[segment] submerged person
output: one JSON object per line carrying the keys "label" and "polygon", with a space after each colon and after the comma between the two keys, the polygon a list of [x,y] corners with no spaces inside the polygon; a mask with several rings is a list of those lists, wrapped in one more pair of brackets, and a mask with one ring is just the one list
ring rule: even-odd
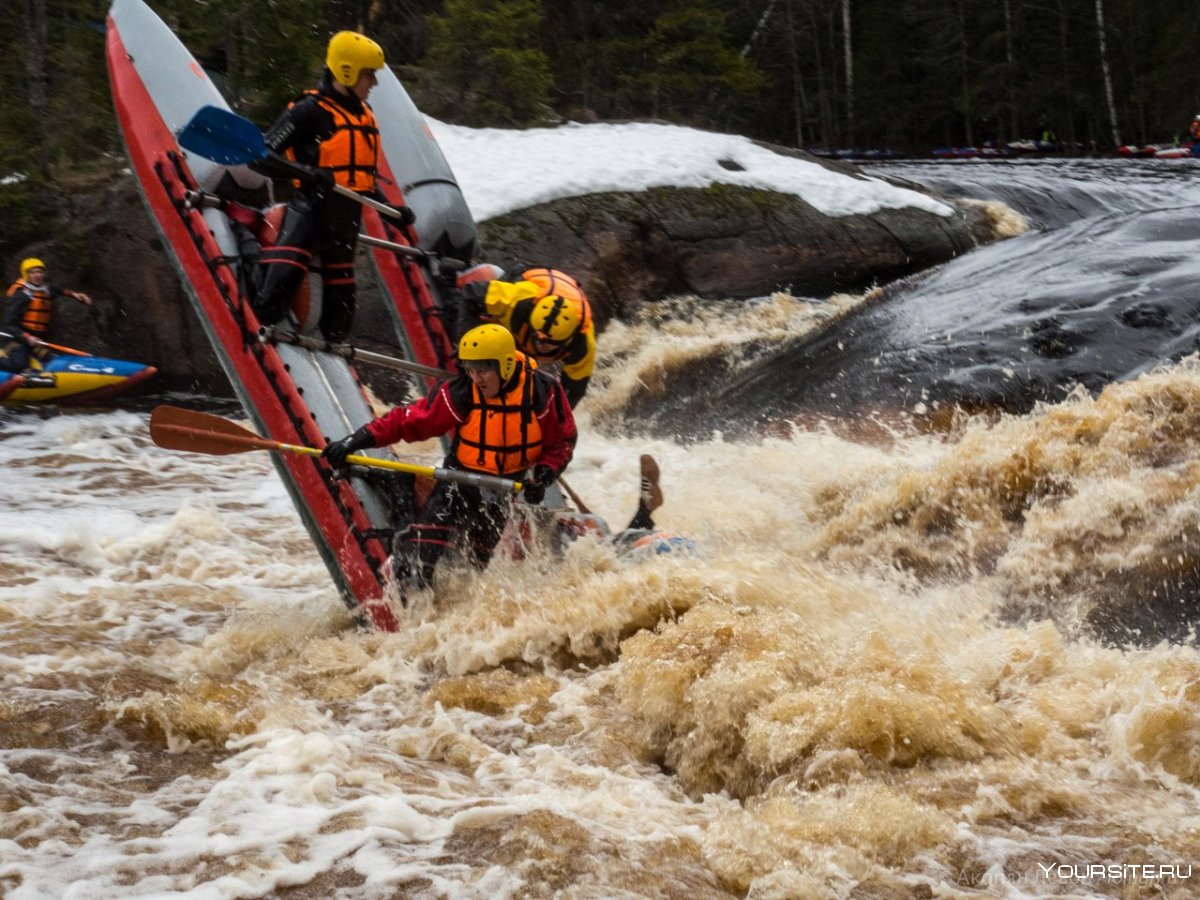
{"label": "submerged person", "polygon": [[[576,439],[576,428],[570,406],[558,380],[534,366],[515,346],[512,335],[499,324],[488,324],[469,330],[459,342],[458,353],[463,372],[437,385],[426,398],[395,409],[326,447],[321,455],[335,466],[344,466],[348,456],[361,449],[384,446],[400,441],[413,442],[451,434],[453,439],[443,466],[522,481],[524,502],[540,505],[547,490],[571,461]],[[394,540],[393,565],[402,594],[407,587],[422,589],[431,584],[437,562],[450,547],[458,543],[475,566],[483,568],[490,560],[511,513],[512,499],[467,484],[438,480],[416,521],[399,532]]]}
{"label": "submerged person", "polygon": [[[51,334],[53,303],[59,296],[73,299],[89,307],[94,302],[88,294],[58,287],[47,282],[45,263],[38,258],[27,258],[20,264],[20,278],[8,289],[0,322],[0,370],[11,372],[26,372],[33,358],[43,363],[55,355],[45,342]],[[26,382],[31,386],[38,386],[37,382],[52,381],[54,376],[30,371]]]}
{"label": "submerged person", "polygon": [[[484,278],[468,281],[461,288],[462,316],[459,328],[463,330],[489,317],[511,331],[518,349],[542,364],[559,364],[562,382],[572,407],[576,406],[586,393],[594,369],[596,352],[595,331],[590,302],[578,282],[565,272],[545,267],[521,268],[513,279],[506,281],[495,267],[483,266]],[[489,268],[496,277],[486,278]]]}
{"label": "submerged person", "polygon": [[660,531],[651,514],[663,504],[663,494],[659,483],[660,473],[657,463],[651,455],[643,454],[640,458],[640,484],[638,505],[633,517],[623,530],[613,534],[603,517],[587,512],[565,510],[557,513],[558,540],[557,547],[561,550],[566,542],[592,534],[611,541],[620,553],[647,550],[655,554],[673,552],[680,550],[694,551],[693,541],[670,532]]}
{"label": "submerged person", "polygon": [[[379,129],[366,97],[377,84],[376,72],[386,64],[381,45],[357,32],[343,31],[334,35],[327,46],[326,65],[318,86],[293,101],[265,135],[268,149],[286,155],[310,174],[299,181],[287,206],[277,242],[261,251],[254,308],[265,326],[283,319],[316,254],[319,258],[322,281],[322,306],[319,326],[326,339],[339,342],[349,334],[356,307],[355,253],[361,221],[362,205],[334,191],[335,184],[362,195],[377,195],[377,169],[379,154]],[[292,178],[295,170],[267,159],[252,166],[267,175]],[[402,225],[412,225],[414,218],[409,207],[401,206]]]}

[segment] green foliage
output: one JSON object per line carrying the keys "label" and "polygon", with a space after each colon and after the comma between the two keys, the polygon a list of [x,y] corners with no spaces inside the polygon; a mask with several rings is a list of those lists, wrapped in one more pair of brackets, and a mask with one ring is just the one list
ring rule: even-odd
{"label": "green foliage", "polygon": [[533,44],[532,37],[537,33],[543,14],[539,0],[448,0],[445,15],[430,17],[429,22],[432,42],[426,62],[456,94],[459,103],[467,107],[472,119],[480,125],[507,126],[531,124],[543,118],[553,80],[547,55]]}
{"label": "green foliage", "polygon": [[45,233],[47,224],[46,207],[47,184],[39,174],[19,176],[8,175],[0,185],[0,253],[0,258],[10,257],[19,248],[32,242]]}
{"label": "green foliage", "polygon": [[255,0],[210,0],[204,4],[191,0],[167,0],[154,6],[212,76],[232,106],[261,125],[270,125],[291,99],[316,83],[322,69],[325,48],[336,27],[324,25],[328,12],[326,0],[293,0],[265,3]]}
{"label": "green foliage", "polygon": [[[66,166],[119,147],[108,91],[104,59],[104,4],[93,0],[64,0],[54,3],[32,0],[7,10],[6,27],[0,35],[0,96],[4,97],[0,119],[0,178],[15,169],[46,175],[52,166]],[[38,19],[45,24],[44,38],[34,32]],[[29,48],[36,44],[39,57],[30,57]],[[44,61],[34,68],[33,60],[40,58]],[[30,72],[36,67],[36,85]]]}
{"label": "green foliage", "polygon": [[654,117],[703,125],[714,107],[723,107],[729,102],[752,95],[762,89],[765,83],[763,75],[731,45],[725,26],[725,15],[709,3],[689,0],[658,15],[645,40],[643,55],[649,63],[644,70],[633,73],[630,81],[644,92],[651,106],[646,113]]}
{"label": "green foliage", "polygon": [[[882,146],[921,152],[936,146],[1040,136],[1046,129],[1079,148],[1110,152],[1113,132],[1103,82],[1094,0],[612,0],[148,0],[208,70],[233,106],[266,127],[294,95],[316,83],[329,35],[342,28],[360,29],[380,42],[427,113],[471,125],[525,125],[560,116],[588,119],[659,118],[803,146]],[[26,0],[9,6],[0,44],[0,178],[19,170],[31,178],[1,189],[4,240],[30,223],[32,191],[120,148],[105,69],[103,28],[109,0]],[[1190,76],[1200,31],[1194,0],[1102,0],[1119,138],[1132,144],[1165,141],[1180,134],[1200,107],[1200,83]],[[44,21],[45,39],[32,39],[37,21]],[[844,34],[843,13],[849,3],[850,34]],[[848,36],[853,70],[846,70]]]}

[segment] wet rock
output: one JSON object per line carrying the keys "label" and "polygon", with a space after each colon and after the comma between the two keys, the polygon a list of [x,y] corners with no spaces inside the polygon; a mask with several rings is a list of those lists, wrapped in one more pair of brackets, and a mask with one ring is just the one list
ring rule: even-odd
{"label": "wet rock", "polygon": [[550,263],[575,275],[585,285],[599,321],[631,314],[643,301],[678,294],[717,298],[750,298],[783,289],[802,296],[823,296],[836,291],[864,289],[946,261],[995,236],[973,207],[963,205],[948,217],[913,208],[887,209],[868,215],[829,217],[794,195],[720,184],[702,188],[663,188],[637,193],[606,193],[565,199],[515,212],[483,223],[480,228],[481,255],[507,268],[517,262]]}
{"label": "wet rock", "polygon": [[[968,204],[957,205],[955,215],[943,216],[911,208],[882,210],[870,215],[828,217],[796,196],[721,184],[701,189],[660,188],[644,192],[612,193],[564,199],[480,223],[480,257],[507,266],[519,261],[553,264],[581,278],[595,304],[598,323],[630,314],[643,302],[683,293],[719,298],[760,296],[781,288],[812,296],[879,283],[943,262],[995,236],[983,216]],[[115,160],[111,171],[87,185],[75,185],[46,207],[60,211],[47,224],[47,236],[2,263],[12,272],[22,256],[36,254],[48,260],[54,282],[90,292],[97,302],[90,310],[68,301],[57,305],[58,340],[99,354],[149,362],[159,367],[158,385],[229,395],[228,383],[180,278],[143,203],[132,175]],[[393,332],[366,253],[359,253],[360,299],[354,336],[368,341]]]}

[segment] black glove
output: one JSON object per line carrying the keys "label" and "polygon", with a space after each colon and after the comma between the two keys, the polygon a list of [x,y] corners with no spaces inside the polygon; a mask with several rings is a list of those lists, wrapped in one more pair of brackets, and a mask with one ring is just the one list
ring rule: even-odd
{"label": "black glove", "polygon": [[313,166],[308,168],[308,172],[304,179],[310,181],[320,195],[327,196],[333,192],[335,181],[333,170],[325,167]]}
{"label": "black glove", "polygon": [[527,504],[540,504],[544,499],[547,487],[554,482],[557,477],[557,472],[547,465],[537,464],[523,481],[523,497]]}
{"label": "black glove", "polygon": [[488,291],[489,281],[472,281],[463,285],[460,291],[465,311],[469,314],[477,318],[486,314],[485,299]]}
{"label": "black glove", "polygon": [[321,456],[328,461],[335,467],[341,468],[347,464],[347,457],[361,449],[375,447],[374,439],[365,426],[335,442],[328,444],[322,451]]}
{"label": "black glove", "polygon": [[396,207],[400,215],[397,221],[404,227],[408,227],[414,224],[416,220],[415,214],[411,208],[406,205]]}

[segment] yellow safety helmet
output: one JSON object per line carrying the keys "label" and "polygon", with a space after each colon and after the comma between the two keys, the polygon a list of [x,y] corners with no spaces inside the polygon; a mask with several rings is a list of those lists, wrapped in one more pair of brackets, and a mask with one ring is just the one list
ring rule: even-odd
{"label": "yellow safety helmet", "polygon": [[46,268],[45,263],[39,259],[35,258],[25,258],[20,265],[20,275],[22,279],[27,278],[29,271],[35,268]]}
{"label": "yellow safety helmet", "polygon": [[384,52],[380,45],[373,40],[359,33],[351,31],[342,31],[335,34],[330,40],[327,51],[326,64],[336,80],[346,87],[352,87],[356,84],[363,69],[376,70],[384,67],[385,61]]}
{"label": "yellow safety helmet", "polygon": [[540,299],[530,315],[529,323],[532,330],[558,344],[563,345],[570,341],[578,332],[583,322],[583,310],[577,300],[552,294]]}
{"label": "yellow safety helmet", "polygon": [[465,333],[459,342],[458,357],[464,368],[470,368],[469,363],[489,361],[494,362],[502,381],[507,381],[512,375],[516,366],[516,357],[515,344],[512,334],[503,326],[496,324],[485,324],[474,328]]}

